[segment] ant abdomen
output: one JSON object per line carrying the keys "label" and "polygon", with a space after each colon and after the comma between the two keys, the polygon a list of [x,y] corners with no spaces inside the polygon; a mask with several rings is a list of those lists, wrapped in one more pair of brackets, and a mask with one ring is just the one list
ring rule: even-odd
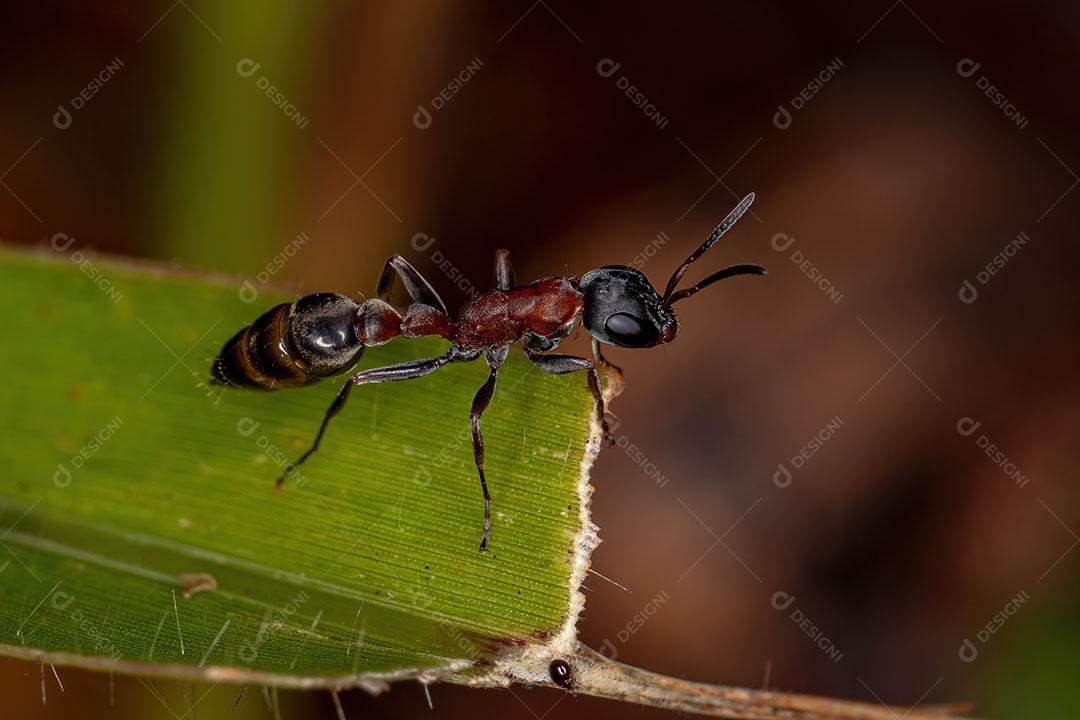
{"label": "ant abdomen", "polygon": [[267,390],[308,385],[326,377],[337,374],[355,364],[362,353],[364,346],[356,333],[358,313],[362,304],[347,296],[333,293],[320,293],[303,297],[293,303],[280,304],[263,314],[251,325],[238,332],[223,348],[213,364],[212,377],[214,381],[229,385]]}

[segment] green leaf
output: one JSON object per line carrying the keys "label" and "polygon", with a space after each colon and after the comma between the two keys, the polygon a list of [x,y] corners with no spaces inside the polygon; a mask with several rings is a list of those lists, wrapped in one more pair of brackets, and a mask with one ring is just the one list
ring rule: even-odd
{"label": "green leaf", "polygon": [[[483,419],[494,513],[490,553],[478,553],[483,504],[472,453],[467,411],[488,370],[477,363],[455,363],[421,379],[359,388],[330,427],[321,449],[280,492],[273,488],[281,467],[309,444],[341,380],[275,392],[226,390],[206,383],[210,363],[226,339],[271,306],[293,298],[262,290],[253,304],[242,302],[237,284],[88,259],[79,254],[24,255],[0,254],[0,277],[6,308],[4,365],[9,379],[0,390],[7,448],[0,460],[3,542],[0,565],[0,652],[29,656],[38,651],[63,654],[76,665],[298,686],[372,684],[387,676],[435,678],[487,666],[496,651],[572,633],[572,606],[578,602],[574,560],[593,543],[579,480],[589,464],[591,398],[582,375],[550,376],[514,355],[502,370],[495,398]],[[360,368],[445,353],[445,341],[400,339],[365,352]],[[184,596],[183,584],[201,584],[214,588]]]}
{"label": "green leaf", "polygon": [[[579,589],[598,538],[588,516],[588,471],[600,443],[592,402],[581,375],[549,376],[512,354],[483,423],[494,512],[490,553],[478,553],[483,504],[472,456],[467,409],[487,370],[474,363],[456,363],[418,380],[357,388],[315,455],[280,492],[273,487],[282,467],[308,446],[341,380],[277,392],[224,390],[206,383],[211,362],[226,339],[270,307],[291,297],[229,281],[86,257],[78,251],[20,253],[0,248],[0,284],[5,315],[3,363],[8,379],[0,388],[5,445],[0,457],[0,654],[107,671],[270,686],[382,690],[390,679],[446,680],[483,687],[520,682],[553,686],[547,668],[555,657],[568,661],[576,692],[720,717],[889,720],[897,709],[800,695],[703,685],[616,663],[576,641],[576,620],[584,601]],[[364,353],[362,368],[444,353],[441,340],[399,340]],[[905,711],[907,718],[945,719],[947,708]]]}

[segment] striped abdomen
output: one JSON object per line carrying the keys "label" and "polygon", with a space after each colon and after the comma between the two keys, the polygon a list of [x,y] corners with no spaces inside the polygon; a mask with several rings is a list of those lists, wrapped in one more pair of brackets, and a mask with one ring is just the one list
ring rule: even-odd
{"label": "striped abdomen", "polygon": [[358,315],[362,304],[347,296],[331,293],[319,293],[301,298],[295,302],[278,305],[262,315],[250,326],[244,328],[225,344],[212,366],[212,380],[228,385],[269,390],[307,385],[347,369],[358,361],[364,346],[357,334]]}

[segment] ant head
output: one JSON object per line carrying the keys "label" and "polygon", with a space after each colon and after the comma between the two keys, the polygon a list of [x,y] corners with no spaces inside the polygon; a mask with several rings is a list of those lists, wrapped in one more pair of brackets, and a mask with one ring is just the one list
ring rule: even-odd
{"label": "ant head", "polygon": [[580,289],[584,296],[583,324],[590,334],[599,341],[623,347],[636,348],[652,347],[672,340],[677,330],[677,320],[674,313],[652,286],[644,274],[634,268],[622,266],[609,266],[587,272],[580,280]]}
{"label": "ant head", "polygon": [[746,211],[755,198],[751,192],[741,202],[672,275],[661,297],[641,271],[625,266],[609,266],[588,272],[580,279],[580,289],[584,296],[583,325],[597,341],[630,348],[645,348],[669,342],[676,336],[678,321],[672,306],[677,302],[724,278],[742,274],[766,275],[767,271],[762,266],[747,264],[730,266],[709,276],[695,286],[676,291],[677,286],[689,266],[706,252]]}

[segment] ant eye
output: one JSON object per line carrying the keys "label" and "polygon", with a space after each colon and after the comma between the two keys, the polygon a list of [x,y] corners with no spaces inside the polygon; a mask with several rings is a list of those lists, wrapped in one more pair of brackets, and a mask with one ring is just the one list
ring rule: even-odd
{"label": "ant eye", "polygon": [[605,324],[607,330],[611,335],[630,340],[637,338],[643,333],[644,328],[640,321],[635,317],[627,313],[617,313],[610,316],[607,320]]}
{"label": "ant eye", "polygon": [[626,347],[649,347],[655,343],[657,333],[653,331],[638,318],[628,313],[620,312],[609,316],[605,323],[605,328],[612,341],[616,344]]}

